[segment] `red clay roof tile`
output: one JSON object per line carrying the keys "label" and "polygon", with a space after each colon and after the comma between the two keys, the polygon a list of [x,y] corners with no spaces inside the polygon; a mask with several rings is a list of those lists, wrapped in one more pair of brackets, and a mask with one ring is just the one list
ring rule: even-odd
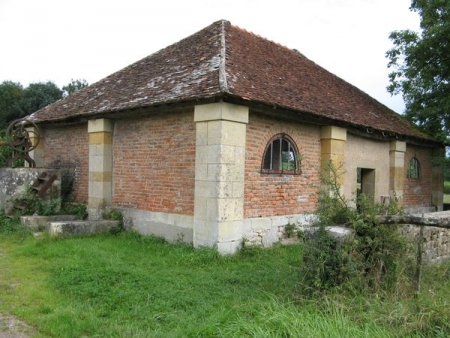
{"label": "red clay roof tile", "polygon": [[300,53],[248,32],[222,20],[214,23],[202,30],[125,68],[67,97],[32,114],[31,118],[37,122],[61,120],[82,116],[119,111],[168,103],[196,100],[228,95],[286,109],[300,113],[304,112],[364,128],[368,127],[381,131],[419,138],[429,138],[419,132],[404,118],[357,88],[324,69]]}

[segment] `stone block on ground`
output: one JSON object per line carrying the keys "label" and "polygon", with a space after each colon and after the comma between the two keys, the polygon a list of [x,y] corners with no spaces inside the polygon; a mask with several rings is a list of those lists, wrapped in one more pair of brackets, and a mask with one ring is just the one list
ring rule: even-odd
{"label": "stone block on ground", "polygon": [[22,225],[27,226],[33,230],[42,230],[46,228],[48,222],[54,222],[73,221],[76,219],[76,215],[64,215],[42,216],[36,216],[32,215],[30,216],[22,216],[20,217],[21,223]]}
{"label": "stone block on ground", "polygon": [[93,234],[108,232],[112,229],[119,227],[121,221],[105,220],[100,220],[96,221],[75,221],[55,222],[51,222],[47,223],[47,231],[50,236],[60,236],[83,235],[95,235]]}

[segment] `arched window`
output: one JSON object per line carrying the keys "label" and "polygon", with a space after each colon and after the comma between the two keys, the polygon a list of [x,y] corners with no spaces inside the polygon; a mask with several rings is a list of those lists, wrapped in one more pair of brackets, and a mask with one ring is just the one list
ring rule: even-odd
{"label": "arched window", "polygon": [[413,179],[419,179],[420,177],[420,164],[417,158],[415,157],[414,157],[410,160],[408,168],[407,177]]}
{"label": "arched window", "polygon": [[297,147],[296,146],[292,139],[285,134],[278,134],[271,139],[266,147],[262,163],[262,173],[276,173],[297,174],[301,173]]}

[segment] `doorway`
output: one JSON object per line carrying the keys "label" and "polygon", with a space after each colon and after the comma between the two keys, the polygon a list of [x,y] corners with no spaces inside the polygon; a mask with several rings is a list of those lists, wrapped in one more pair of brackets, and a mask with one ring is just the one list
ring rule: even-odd
{"label": "doorway", "polygon": [[357,171],[357,196],[363,194],[371,200],[374,201],[375,195],[375,169],[363,168],[359,168],[358,166]]}

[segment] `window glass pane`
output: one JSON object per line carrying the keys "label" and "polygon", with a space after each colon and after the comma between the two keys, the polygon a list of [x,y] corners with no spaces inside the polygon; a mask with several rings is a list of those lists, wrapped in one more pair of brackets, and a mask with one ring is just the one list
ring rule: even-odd
{"label": "window glass pane", "polygon": [[295,148],[293,144],[287,139],[283,137],[278,138],[273,140],[267,146],[262,165],[262,170],[268,170],[276,172],[283,171],[297,171],[297,161]]}
{"label": "window glass pane", "polygon": [[273,150],[272,157],[272,169],[275,170],[281,170],[281,140],[279,139],[275,140],[274,140],[272,144],[272,152]]}
{"label": "window glass pane", "polygon": [[291,145],[287,140],[283,139],[282,144],[282,169],[285,170],[295,170],[295,157],[294,152]]}
{"label": "window glass pane", "polygon": [[416,179],[420,177],[420,166],[419,162],[416,158],[412,158],[409,164],[408,173],[408,177],[411,178]]}
{"label": "window glass pane", "polygon": [[273,169],[271,168],[272,156],[272,142],[267,149],[266,152],[264,159],[263,168],[264,169]]}

